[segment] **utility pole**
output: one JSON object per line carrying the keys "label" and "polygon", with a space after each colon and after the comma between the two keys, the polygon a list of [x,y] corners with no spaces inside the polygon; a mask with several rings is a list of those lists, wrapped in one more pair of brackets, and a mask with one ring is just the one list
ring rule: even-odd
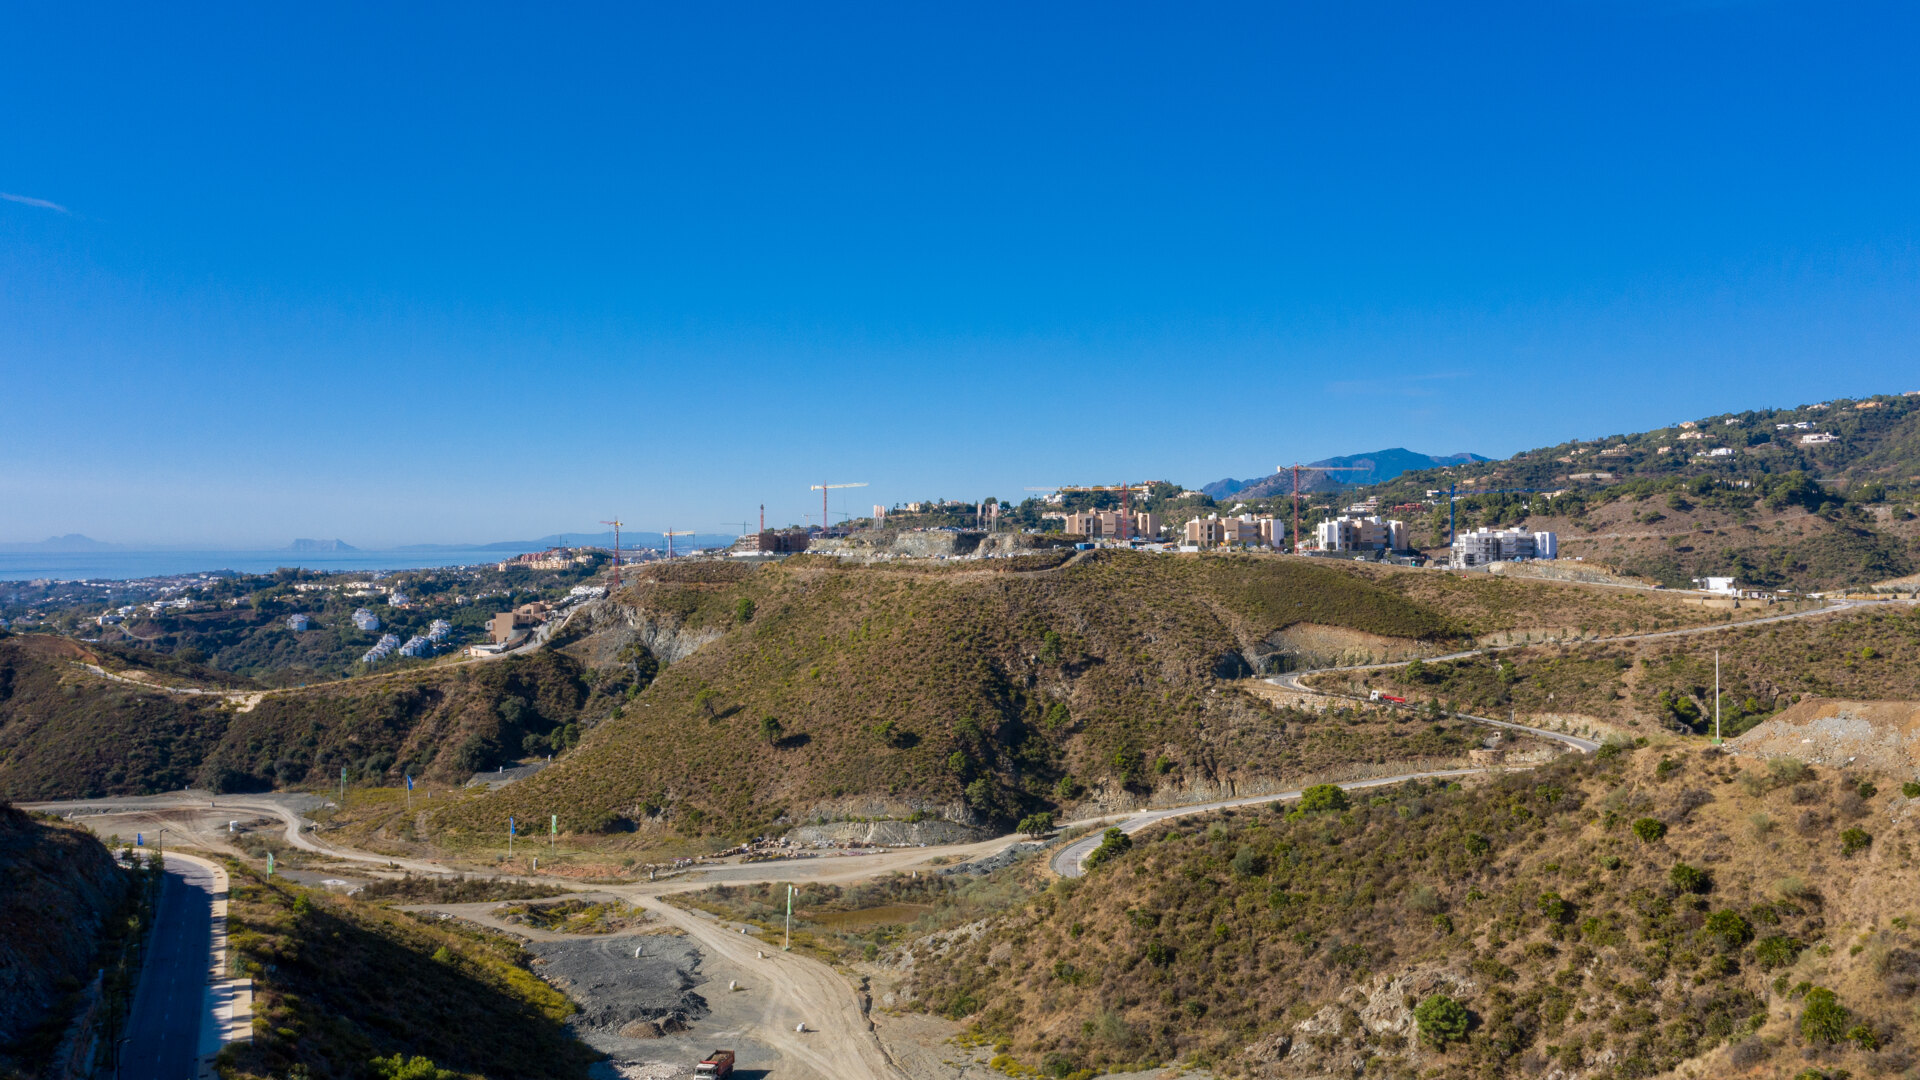
{"label": "utility pole", "polygon": [[788,888],[786,917],[785,940],[783,951],[791,951],[791,928],[794,887],[790,884]]}
{"label": "utility pole", "polygon": [[1720,651],[1716,649],[1715,658],[1715,678],[1714,741],[1715,745],[1721,744],[1721,693],[1720,670]]}
{"label": "utility pole", "polygon": [[615,535],[615,547],[612,572],[612,591],[618,592],[621,587],[620,565],[621,561],[620,529],[623,523],[617,520],[601,521],[600,523],[614,526]]}

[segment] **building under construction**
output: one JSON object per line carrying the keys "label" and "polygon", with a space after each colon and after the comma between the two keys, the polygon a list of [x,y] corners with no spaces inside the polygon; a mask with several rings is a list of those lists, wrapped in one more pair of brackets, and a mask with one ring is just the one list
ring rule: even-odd
{"label": "building under construction", "polygon": [[765,530],[743,538],[736,550],[744,552],[766,554],[792,554],[806,551],[809,545],[809,533],[803,529]]}

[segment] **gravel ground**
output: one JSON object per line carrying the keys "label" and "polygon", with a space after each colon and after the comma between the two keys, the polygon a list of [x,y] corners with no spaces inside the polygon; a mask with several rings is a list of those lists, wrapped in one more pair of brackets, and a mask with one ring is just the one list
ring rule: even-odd
{"label": "gravel ground", "polygon": [[536,972],[567,993],[581,1009],[569,1022],[583,1039],[601,1051],[617,1055],[706,1017],[709,1011],[705,998],[694,990],[707,980],[700,973],[702,955],[685,936],[651,935],[528,942],[528,949],[537,956]]}
{"label": "gravel ground", "polygon": [[1761,757],[1794,757],[1812,765],[1836,768],[1850,768],[1906,780],[1920,774],[1920,706],[1904,702],[1858,702],[1827,700],[1802,701],[1731,741],[1730,749],[1737,754]]}

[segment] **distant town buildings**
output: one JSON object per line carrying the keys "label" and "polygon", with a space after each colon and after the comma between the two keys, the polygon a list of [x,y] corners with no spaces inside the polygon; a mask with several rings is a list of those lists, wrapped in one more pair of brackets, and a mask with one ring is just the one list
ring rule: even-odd
{"label": "distant town buildings", "polygon": [[1838,441],[1838,437],[1830,433],[1808,433],[1800,436],[1798,440],[1800,445],[1821,445],[1834,443]]}
{"label": "distant town buildings", "polygon": [[311,629],[311,618],[305,614],[294,614],[288,617],[287,624],[289,630],[296,632],[303,632]]}
{"label": "distant town buildings", "polygon": [[432,650],[432,644],[425,635],[416,635],[409,638],[399,649],[401,655],[412,657],[423,657],[429,655]]}
{"label": "distant town buildings", "polygon": [[521,554],[498,564],[498,570],[503,571],[516,568],[535,570],[561,570],[590,563],[597,549],[557,547],[540,552]]}
{"label": "distant town buildings", "polygon": [[736,543],[735,552],[739,554],[792,554],[807,551],[810,540],[807,530],[802,529],[766,530],[744,537]]}
{"label": "distant town buildings", "polygon": [[1129,516],[1119,511],[1088,511],[1064,515],[1063,531],[1068,534],[1085,536],[1092,539],[1121,537],[1123,524],[1130,526],[1128,534],[1134,537],[1156,537],[1161,527],[1160,516],[1150,513],[1136,513]]}
{"label": "distant town buildings", "polygon": [[352,614],[351,619],[355,626],[362,631],[371,633],[379,630],[381,625],[379,618],[366,608],[359,608]]}
{"label": "distant town buildings", "polygon": [[1455,535],[1450,554],[1450,566],[1464,568],[1500,562],[1534,559],[1557,559],[1557,534],[1550,532],[1529,532],[1518,528],[1496,529],[1484,527]]}
{"label": "distant town buildings", "polygon": [[377,643],[362,656],[361,663],[370,664],[376,663],[387,658],[401,645],[400,638],[390,633],[382,636]]}
{"label": "distant town buildings", "polygon": [[410,602],[410,598],[402,592],[395,590],[388,595],[387,602],[389,606],[397,608],[405,608]]}
{"label": "distant town buildings", "polygon": [[437,644],[445,641],[451,634],[452,628],[450,622],[444,619],[434,619],[430,625],[426,636],[429,641]]}

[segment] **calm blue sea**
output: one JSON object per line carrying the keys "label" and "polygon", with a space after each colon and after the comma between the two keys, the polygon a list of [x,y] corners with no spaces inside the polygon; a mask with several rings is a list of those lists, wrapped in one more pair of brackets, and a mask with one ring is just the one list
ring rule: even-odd
{"label": "calm blue sea", "polygon": [[531,547],[506,549],[451,549],[309,553],[262,551],[123,550],[69,553],[47,552],[0,552],[0,580],[29,580],[36,579],[79,580],[95,579],[124,580],[205,571],[228,570],[246,573],[265,573],[284,566],[326,571],[383,571],[496,562],[525,550],[539,550]]}

